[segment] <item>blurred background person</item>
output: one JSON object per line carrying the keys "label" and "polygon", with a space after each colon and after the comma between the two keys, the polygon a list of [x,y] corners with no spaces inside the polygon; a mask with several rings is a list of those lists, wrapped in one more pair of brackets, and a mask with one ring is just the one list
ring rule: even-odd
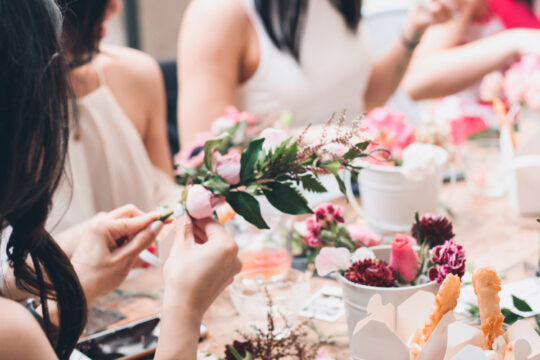
{"label": "blurred background person", "polygon": [[193,140],[197,133],[209,130],[213,120],[222,115],[227,105],[236,105],[240,110],[258,114],[279,113],[284,110],[293,111],[296,126],[324,123],[333,112],[343,110],[355,115],[384,104],[394,92],[407,68],[411,55],[424,32],[431,24],[447,21],[461,1],[433,0],[418,2],[410,12],[399,37],[381,57],[373,59],[368,51],[369,35],[362,30],[361,0],[322,0],[318,1],[300,0],[233,0],[229,1],[209,0],[197,0],[192,2],[185,15],[180,32],[178,53],[180,94],[179,99],[179,130],[181,141],[186,144]]}
{"label": "blurred background person", "polygon": [[[458,124],[468,122],[488,127],[497,127],[497,120],[491,103],[481,100],[480,82],[485,75],[496,70],[503,70],[521,56],[529,54],[540,54],[540,21],[534,11],[535,0],[467,0],[462,7],[450,21],[430,27],[424,36],[416,52],[402,84],[404,89],[414,100],[427,99],[438,99],[427,104],[425,114],[431,119],[440,124]],[[459,143],[457,137],[454,142]]]}
{"label": "blurred background person", "polygon": [[107,32],[107,23],[111,17],[120,11],[122,6],[122,0],[57,0],[65,15],[62,42],[71,70],[70,77],[77,106],[77,113],[71,119],[72,131],[69,142],[69,154],[65,176],[55,196],[52,214],[48,222],[48,228],[58,232],[90,218],[98,212],[109,211],[126,204],[133,204],[142,210],[147,211],[178,200],[180,191],[174,182],[171,158],[166,132],[166,116],[165,93],[161,72],[156,62],[149,56],[139,51],[120,46],[102,45],[101,41]]}

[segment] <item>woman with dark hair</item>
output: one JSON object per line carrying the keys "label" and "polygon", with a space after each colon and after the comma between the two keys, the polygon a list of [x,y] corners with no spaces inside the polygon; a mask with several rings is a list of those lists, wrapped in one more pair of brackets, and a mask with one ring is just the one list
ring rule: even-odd
{"label": "woman with dark hair", "polygon": [[121,0],[57,0],[65,15],[62,38],[62,42],[71,71],[70,76],[77,104],[78,113],[72,119],[72,133],[70,137],[66,173],[55,196],[53,210],[47,227],[56,233],[85,220],[102,211],[108,211],[130,203],[146,212],[160,205],[171,205],[180,198],[180,189],[174,182],[170,151],[167,140],[165,91],[161,72],[156,62],[149,56],[141,52],[123,47],[102,45],[108,20],[121,10]]}
{"label": "woman with dark hair", "polygon": [[[467,0],[456,16],[449,22],[432,27],[424,36],[403,83],[405,88],[414,99],[421,99],[443,97],[467,89],[467,94],[461,94],[470,98],[470,102],[474,103],[479,100],[478,84],[484,75],[507,65],[517,57],[528,54],[540,54],[540,20],[534,12],[535,0]],[[536,6],[540,6],[540,1]]]}
{"label": "woman with dark hair", "polygon": [[180,85],[179,126],[182,143],[190,142],[197,132],[209,130],[212,121],[223,113],[226,106],[232,104],[243,110],[254,113],[278,113],[287,109],[293,111],[296,125],[303,126],[309,123],[318,124],[324,123],[333,112],[344,110],[355,115],[385,103],[399,84],[415,47],[425,30],[433,23],[444,21],[451,16],[452,9],[458,5],[459,0],[430,0],[418,2],[411,11],[400,37],[382,58],[372,59],[367,46],[369,39],[362,28],[361,14],[362,0],[197,0],[192,2],[184,17],[179,39],[179,81]]}
{"label": "woman with dark hair", "polygon": [[[139,253],[153,242],[161,223],[151,226],[157,214],[143,214],[132,205],[100,215],[81,227],[77,245],[73,250],[70,260],[44,228],[53,195],[64,168],[68,138],[68,90],[65,67],[58,40],[61,28],[61,13],[53,0],[0,0],[0,135],[0,267],[0,320],[0,359],[68,359],[86,323],[87,307],[96,297],[113,289],[124,279]],[[192,224],[187,216],[177,220],[177,234],[171,255],[164,268],[165,292],[163,299],[162,336],[159,341],[157,359],[195,359],[200,322],[203,313],[240,268],[236,246],[219,225],[209,221]],[[41,303],[38,309],[29,311],[10,298],[11,289],[38,297]],[[206,243],[195,246],[194,225],[203,236]],[[7,272],[11,279],[3,278]]]}

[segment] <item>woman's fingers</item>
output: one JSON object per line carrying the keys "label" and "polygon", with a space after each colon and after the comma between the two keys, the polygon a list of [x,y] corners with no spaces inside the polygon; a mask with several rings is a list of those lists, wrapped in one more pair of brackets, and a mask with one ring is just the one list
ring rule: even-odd
{"label": "woman's fingers", "polygon": [[117,253],[119,257],[124,257],[136,259],[139,254],[143,251],[147,249],[155,240],[160,231],[163,226],[163,223],[154,223],[160,226],[150,226],[145,228],[141,231],[137,233],[133,239],[124,246],[119,249]]}
{"label": "woman's fingers", "polygon": [[144,214],[144,213],[135,206],[131,204],[127,204],[129,205],[126,205],[109,212],[109,216],[114,219],[125,218],[130,218],[140,216]]}
{"label": "woman's fingers", "polygon": [[150,213],[131,218],[122,218],[111,220],[106,220],[100,221],[100,225],[105,227],[109,234],[111,238],[115,240],[125,238],[131,238],[151,225],[157,217],[157,214],[153,213]]}

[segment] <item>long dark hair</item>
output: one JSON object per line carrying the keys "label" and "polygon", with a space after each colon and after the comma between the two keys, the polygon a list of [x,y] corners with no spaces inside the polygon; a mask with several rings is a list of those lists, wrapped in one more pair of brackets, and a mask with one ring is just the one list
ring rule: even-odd
{"label": "long dark hair", "polygon": [[[255,8],[264,25],[265,29],[275,46],[280,49],[289,52],[297,60],[299,60],[300,43],[306,15],[309,0],[255,0]],[[348,28],[352,31],[356,31],[361,17],[361,10],[362,0],[312,0],[315,1],[330,1],[335,8],[342,16]]]}
{"label": "long dark hair", "polygon": [[[68,141],[68,98],[67,69],[61,55],[57,32],[61,26],[53,20],[60,16],[53,0],[0,0],[0,101],[0,232],[11,226],[12,232],[7,245],[7,253],[10,265],[13,269],[17,287],[39,297],[42,303],[45,330],[59,358],[66,359],[74,348],[86,322],[87,308],[84,293],[70,261],[45,229],[45,224],[53,195],[63,171]],[[58,309],[59,328],[55,329],[51,323],[46,299],[56,301]]]}
{"label": "long dark hair", "polygon": [[64,13],[64,29],[62,39],[63,45],[69,55],[70,67],[76,67],[85,64],[91,61],[94,55],[98,52],[101,35],[103,21],[109,0],[56,0]]}

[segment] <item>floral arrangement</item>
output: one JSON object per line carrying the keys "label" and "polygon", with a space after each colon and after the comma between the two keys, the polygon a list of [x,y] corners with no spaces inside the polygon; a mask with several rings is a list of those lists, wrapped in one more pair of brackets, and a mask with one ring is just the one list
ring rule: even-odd
{"label": "floral arrangement", "polygon": [[343,215],[343,207],[329,203],[325,203],[317,206],[313,211],[313,215],[305,221],[300,224],[301,230],[296,230],[292,234],[293,245],[304,255],[308,257],[311,263],[323,247],[342,247],[347,249],[352,252],[361,247],[368,247],[378,245],[377,235],[367,231],[357,224],[352,224],[346,225]]}
{"label": "floral arrangement", "polygon": [[492,101],[496,99],[505,98],[512,104],[522,104],[536,110],[540,110],[540,57],[535,55],[528,55],[522,57],[519,61],[515,63],[503,74],[498,71],[493,72],[485,76],[481,84],[480,93],[482,100],[487,101]]}
{"label": "floral arrangement", "polygon": [[385,287],[415,285],[432,281],[442,283],[447,274],[452,274],[462,277],[465,272],[465,249],[453,240],[454,236],[451,222],[444,217],[429,214],[421,216],[416,215],[416,220],[411,229],[412,236],[401,234],[396,234],[392,244],[389,264],[377,258],[369,248],[362,247],[351,253],[347,247],[323,247],[315,259],[315,263],[318,273],[323,276],[335,271],[340,273],[351,282],[368,286]]}
{"label": "floral arrangement", "polygon": [[[388,108],[381,107],[374,109],[368,113],[362,124],[366,132],[370,137],[373,140],[366,150],[372,151],[379,147],[389,150],[386,152],[377,152],[365,160],[368,162],[376,165],[389,166],[401,166],[403,174],[411,179],[420,181],[426,176],[433,175],[438,168],[446,162],[447,156],[445,150],[436,145],[425,143],[417,142],[417,128],[408,122],[405,114],[401,113],[395,112]],[[423,133],[419,130],[418,135],[423,137]]]}
{"label": "floral arrangement", "polygon": [[[234,211],[250,223],[261,229],[269,228],[262,216],[257,196],[264,196],[276,210],[293,215],[312,213],[306,200],[300,192],[300,187],[307,191],[319,193],[328,191],[317,178],[323,174],[333,174],[341,191],[345,194],[346,190],[345,185],[339,174],[339,170],[348,170],[357,178],[360,167],[353,165],[355,159],[370,156],[372,152],[367,150],[369,143],[360,132],[359,119],[355,120],[351,129],[343,129],[345,119],[343,115],[335,122],[334,116],[328,121],[318,142],[308,144],[304,139],[309,128],[294,138],[282,129],[265,128],[256,139],[249,141],[241,153],[235,146],[234,136],[239,127],[249,123],[249,119],[242,120],[216,137],[207,139],[203,147],[191,152],[190,156],[201,157],[202,164],[194,168],[185,167],[182,162],[178,165],[177,182],[185,187],[184,195],[180,202],[181,206],[193,217],[199,219],[211,217],[219,204],[226,202]],[[335,127],[337,133],[330,137],[325,130],[330,127]],[[248,116],[241,113],[236,117],[243,119]]]}

